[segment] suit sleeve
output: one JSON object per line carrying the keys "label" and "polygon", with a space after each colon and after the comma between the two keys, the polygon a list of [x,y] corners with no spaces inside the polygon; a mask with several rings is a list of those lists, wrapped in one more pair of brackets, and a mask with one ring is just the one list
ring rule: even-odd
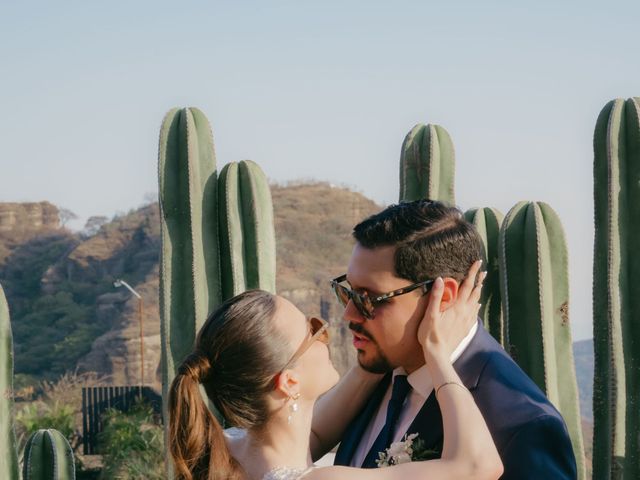
{"label": "suit sleeve", "polygon": [[542,479],[567,480],[573,480],[577,478],[576,464],[571,442],[566,427],[561,419],[547,415],[537,418],[525,424],[519,428],[502,452],[501,456],[504,467],[504,473],[500,480],[538,480]]}

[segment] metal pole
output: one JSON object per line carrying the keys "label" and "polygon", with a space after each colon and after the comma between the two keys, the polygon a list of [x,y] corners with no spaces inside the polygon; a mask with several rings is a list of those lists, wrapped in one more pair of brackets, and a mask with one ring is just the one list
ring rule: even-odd
{"label": "metal pole", "polygon": [[139,395],[142,399],[142,391],[144,384],[144,357],[143,334],[143,301],[141,297],[140,297],[138,302],[139,306],[139,312],[140,334],[140,345],[141,363],[140,378],[141,378]]}
{"label": "metal pole", "polygon": [[143,300],[140,294],[133,289],[128,283],[121,279],[117,279],[114,283],[114,287],[118,288],[122,286],[126,287],[133,295],[137,297],[138,301],[138,307],[140,330],[140,344],[141,362],[140,377],[139,390],[139,394],[140,400],[142,397],[142,391],[144,384],[144,357],[143,334]]}

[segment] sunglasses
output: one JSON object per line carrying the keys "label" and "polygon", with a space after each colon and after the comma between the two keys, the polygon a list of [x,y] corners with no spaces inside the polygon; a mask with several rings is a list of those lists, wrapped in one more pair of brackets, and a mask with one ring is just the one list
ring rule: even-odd
{"label": "sunglasses", "polygon": [[361,293],[356,292],[341,283],[347,280],[346,274],[331,280],[331,286],[339,302],[345,307],[348,303],[351,300],[358,311],[363,317],[369,320],[374,318],[375,314],[375,307],[393,297],[399,296],[410,292],[421,287],[423,288],[423,295],[427,293],[434,280],[428,280],[410,285],[372,298],[367,292]]}
{"label": "sunglasses", "polygon": [[282,371],[289,367],[302,356],[315,341],[320,341],[328,346],[329,340],[328,322],[320,318],[314,317],[308,317],[307,320],[310,326],[308,335],[290,359],[281,370]]}

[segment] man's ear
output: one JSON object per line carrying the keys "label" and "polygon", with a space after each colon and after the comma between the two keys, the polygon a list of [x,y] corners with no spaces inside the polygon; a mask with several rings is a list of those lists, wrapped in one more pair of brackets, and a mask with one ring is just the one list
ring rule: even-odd
{"label": "man's ear", "polygon": [[275,390],[283,394],[287,398],[295,396],[295,394],[299,392],[299,379],[297,374],[292,370],[286,369],[277,376],[275,382]]}
{"label": "man's ear", "polygon": [[441,311],[444,311],[451,307],[457,298],[459,286],[458,283],[455,279],[448,277],[443,277],[444,285],[444,289],[441,301],[440,308]]}

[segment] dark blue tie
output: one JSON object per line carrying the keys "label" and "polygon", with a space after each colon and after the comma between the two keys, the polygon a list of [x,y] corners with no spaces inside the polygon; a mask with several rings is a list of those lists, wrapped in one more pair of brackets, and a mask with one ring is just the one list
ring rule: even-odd
{"label": "dark blue tie", "polygon": [[407,395],[411,388],[406,375],[396,375],[392,389],[392,394],[387,407],[386,422],[372,446],[363,463],[362,468],[376,468],[377,464],[375,462],[379,457],[378,453],[386,450],[391,444],[394,437],[395,429],[402,407]]}

